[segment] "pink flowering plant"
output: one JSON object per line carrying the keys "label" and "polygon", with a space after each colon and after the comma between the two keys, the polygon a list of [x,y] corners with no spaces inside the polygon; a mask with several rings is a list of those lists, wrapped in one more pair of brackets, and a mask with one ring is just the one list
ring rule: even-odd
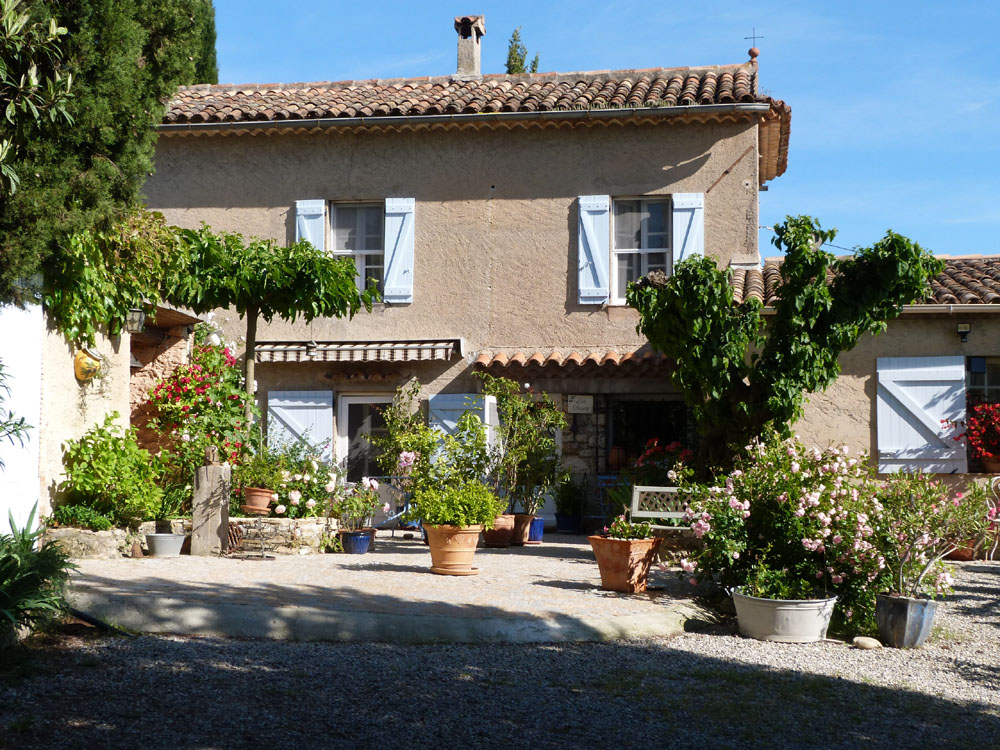
{"label": "pink flowering plant", "polygon": [[887,590],[895,594],[911,597],[944,595],[951,592],[952,578],[943,558],[966,543],[976,544],[986,536],[996,512],[988,501],[988,492],[985,484],[973,482],[966,491],[953,491],[946,485],[925,474],[895,475],[880,486],[878,496],[884,511],[884,522],[890,544],[888,556],[891,575],[891,587]]}
{"label": "pink flowering plant", "polygon": [[383,505],[378,495],[379,483],[374,477],[363,477],[360,481],[340,495],[331,503],[331,515],[339,517],[343,529],[350,530],[362,529],[380,507],[387,515],[390,510],[389,503]]}
{"label": "pink flowering plant", "polygon": [[689,485],[685,489],[691,493],[686,515],[695,535],[703,541],[703,548],[689,559],[681,560],[682,571],[694,582],[710,580],[727,589],[738,589],[751,596],[779,599],[805,599],[838,596],[837,611],[841,624],[868,629],[873,621],[875,593],[883,587],[888,573],[877,516],[880,511],[873,475],[862,458],[850,456],[847,448],[807,449],[797,441],[771,438],[747,447],[746,457],[737,461],[736,468],[710,485]]}

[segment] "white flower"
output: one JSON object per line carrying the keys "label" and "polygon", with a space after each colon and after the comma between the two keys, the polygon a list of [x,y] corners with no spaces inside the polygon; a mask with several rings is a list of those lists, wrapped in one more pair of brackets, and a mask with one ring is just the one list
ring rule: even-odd
{"label": "white flower", "polygon": [[331,479],[325,486],[324,488],[327,493],[333,493],[335,490],[337,485],[335,479]]}
{"label": "white flower", "polygon": [[314,472],[318,470],[318,464],[316,460],[311,460],[310,463],[311,467]]}
{"label": "white flower", "polygon": [[182,441],[187,442],[191,440],[191,438],[189,434],[184,432],[181,436]]}
{"label": "white flower", "polygon": [[294,490],[289,493],[289,499],[293,505],[297,505],[301,497],[301,492],[297,490]]}
{"label": "white flower", "polygon": [[371,477],[363,477],[360,483],[363,489],[373,491],[377,491],[379,487],[379,484],[377,480]]}
{"label": "white flower", "polygon": [[282,505],[278,505],[275,509],[275,513],[279,515],[284,514],[286,511],[286,506]]}
{"label": "white flower", "polygon": [[274,501],[278,501],[279,499],[279,495],[276,493],[272,493],[271,499]]}
{"label": "white flower", "polygon": [[294,475],[293,475],[292,479],[297,482],[302,481],[303,477],[301,474],[296,474]]}
{"label": "white flower", "polygon": [[312,478],[310,474],[306,474],[304,475],[303,476],[303,480],[306,482],[310,482]]}
{"label": "white flower", "polygon": [[291,477],[291,474],[286,470],[281,471],[281,476],[284,481],[288,481]]}
{"label": "white flower", "polygon": [[382,510],[384,514],[389,515],[391,508],[390,504],[387,502],[382,506]]}
{"label": "white flower", "polygon": [[294,506],[298,506],[300,504],[300,500],[299,498],[295,498],[290,500],[290,504]]}
{"label": "white flower", "polygon": [[310,499],[306,501],[305,505],[307,508],[312,509],[317,503],[318,502],[314,499]]}
{"label": "white flower", "polygon": [[210,345],[214,347],[220,346],[222,342],[221,338],[217,332],[213,332],[208,338],[207,340]]}

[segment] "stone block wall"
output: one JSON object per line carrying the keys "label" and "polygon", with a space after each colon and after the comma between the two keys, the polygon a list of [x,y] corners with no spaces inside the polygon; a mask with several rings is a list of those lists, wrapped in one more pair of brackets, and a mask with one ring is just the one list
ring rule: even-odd
{"label": "stone block wall", "polygon": [[162,446],[158,436],[146,427],[149,419],[155,415],[156,410],[147,403],[149,391],[159,382],[173,373],[178,366],[189,361],[189,338],[185,327],[166,329],[164,340],[157,346],[133,346],[132,355],[144,366],[132,369],[130,384],[130,423],[137,428],[139,445],[153,453],[157,452]]}

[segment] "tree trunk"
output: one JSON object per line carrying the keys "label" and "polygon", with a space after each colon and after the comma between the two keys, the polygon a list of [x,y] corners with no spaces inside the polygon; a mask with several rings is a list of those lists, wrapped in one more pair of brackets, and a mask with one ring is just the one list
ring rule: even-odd
{"label": "tree trunk", "polygon": [[248,396],[245,411],[245,418],[248,428],[251,422],[255,397],[255,356],[258,310],[258,306],[249,306],[246,312],[246,319],[247,323],[246,334],[245,377],[245,386]]}

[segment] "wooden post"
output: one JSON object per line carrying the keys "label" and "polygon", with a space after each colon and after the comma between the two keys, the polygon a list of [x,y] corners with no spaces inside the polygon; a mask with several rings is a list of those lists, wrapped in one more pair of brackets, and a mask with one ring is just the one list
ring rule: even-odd
{"label": "wooden post", "polygon": [[192,521],[191,555],[204,556],[220,555],[226,552],[228,546],[230,482],[231,472],[230,467],[219,462],[217,447],[209,446],[206,450],[206,464],[197,468],[195,476]]}

